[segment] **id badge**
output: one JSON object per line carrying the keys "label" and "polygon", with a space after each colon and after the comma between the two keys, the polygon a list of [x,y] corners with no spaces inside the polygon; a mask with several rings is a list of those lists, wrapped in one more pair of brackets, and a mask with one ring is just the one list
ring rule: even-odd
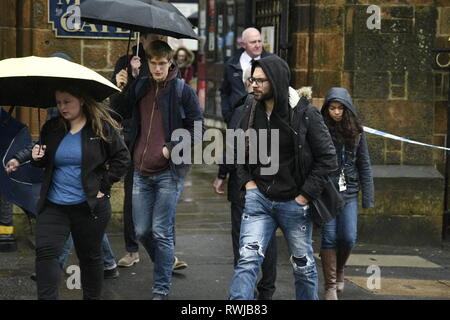
{"label": "id badge", "polygon": [[338,183],[339,187],[339,191],[342,192],[347,190],[346,184],[345,177],[343,172],[340,173],[342,174],[340,174]]}

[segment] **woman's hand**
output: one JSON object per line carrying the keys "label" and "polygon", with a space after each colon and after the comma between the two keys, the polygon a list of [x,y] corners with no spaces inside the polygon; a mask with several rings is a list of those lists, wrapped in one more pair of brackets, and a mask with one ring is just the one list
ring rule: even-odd
{"label": "woman's hand", "polygon": [[34,161],[39,161],[44,157],[46,148],[46,145],[41,146],[37,144],[33,147],[32,152],[32,157]]}
{"label": "woman's hand", "polygon": [[19,161],[17,159],[13,158],[14,159],[9,160],[5,167],[7,174],[10,174],[11,172],[15,172],[20,165]]}
{"label": "woman's hand", "polygon": [[104,197],[106,195],[100,191],[98,191],[96,198],[98,198],[99,199]]}

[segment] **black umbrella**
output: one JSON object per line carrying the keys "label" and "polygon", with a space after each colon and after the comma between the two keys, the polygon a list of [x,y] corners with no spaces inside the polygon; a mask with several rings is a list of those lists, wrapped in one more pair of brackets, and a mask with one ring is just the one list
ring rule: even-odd
{"label": "black umbrella", "polygon": [[193,30],[192,24],[171,4],[152,0],[90,0],[84,2],[80,5],[81,17],[82,20],[90,23],[107,25],[125,28],[135,31],[164,35],[176,38],[182,38],[197,39],[197,36]]}
{"label": "black umbrella", "polygon": [[0,171],[0,192],[5,199],[12,203],[16,204],[29,213],[36,215],[36,206],[39,199],[41,183],[43,174],[43,170],[33,166],[28,162],[21,165],[17,171],[8,175],[4,169],[5,165],[16,153],[29,145],[32,140],[29,132],[26,126],[10,116],[7,112],[0,108],[0,157],[3,168]]}
{"label": "black umbrella", "polygon": [[168,10],[169,12],[173,12],[183,17],[185,16],[172,4],[168,2],[164,2],[157,0],[137,0],[148,4],[153,5],[162,9]]}
{"label": "black umbrella", "polygon": [[195,12],[188,16],[188,20],[194,25],[198,25],[198,11]]}

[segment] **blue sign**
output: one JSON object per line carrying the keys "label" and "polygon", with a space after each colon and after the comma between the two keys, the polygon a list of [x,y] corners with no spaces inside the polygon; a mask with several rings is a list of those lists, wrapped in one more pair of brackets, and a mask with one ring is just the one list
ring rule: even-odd
{"label": "blue sign", "polygon": [[[69,38],[120,39],[129,39],[129,30],[122,28],[110,26],[93,24],[85,22],[80,19],[80,4],[87,0],[48,0],[48,17],[57,38]],[[136,39],[136,34],[133,34],[132,39]]]}

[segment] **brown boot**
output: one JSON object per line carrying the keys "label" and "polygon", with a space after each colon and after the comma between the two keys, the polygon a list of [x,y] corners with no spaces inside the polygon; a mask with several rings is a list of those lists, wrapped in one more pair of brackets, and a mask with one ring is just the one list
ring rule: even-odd
{"label": "brown boot", "polygon": [[336,275],[337,274],[336,278],[337,292],[343,292],[344,290],[344,282],[345,284],[344,275],[344,271],[345,265],[350,255],[351,251],[351,249],[345,248],[339,248],[337,251]]}
{"label": "brown boot", "polygon": [[332,249],[323,249],[320,251],[320,255],[322,263],[324,277],[325,285],[325,294],[324,296],[325,300],[337,300],[336,273],[336,262],[337,264],[336,250]]}

